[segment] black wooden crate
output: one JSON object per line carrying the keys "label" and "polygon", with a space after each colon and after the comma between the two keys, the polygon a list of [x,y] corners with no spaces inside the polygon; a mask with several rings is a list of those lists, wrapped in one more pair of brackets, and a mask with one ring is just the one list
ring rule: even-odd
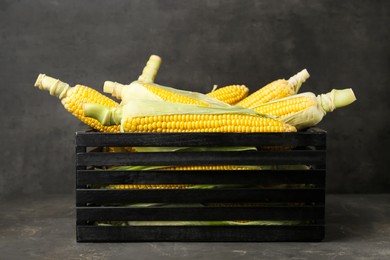
{"label": "black wooden crate", "polygon": [[[324,217],[326,158],[326,132],[315,127],[298,133],[102,133],[86,131],[76,133],[76,181],[77,241],[82,242],[158,241],[321,241],[324,237]],[[311,167],[307,170],[287,169],[279,170],[199,171],[131,171],[96,169],[101,166],[121,166],[124,165],[306,165]],[[257,151],[231,152],[164,152],[142,153],[113,153],[103,152],[99,148],[110,146],[183,146],[187,147],[200,146],[245,146],[268,147]],[[106,226],[94,225],[98,221],[218,221],[221,220],[249,220],[290,221],[294,224],[256,225],[199,225],[183,226],[179,225],[131,226]],[[108,184],[237,184],[248,186],[239,188],[193,189],[118,190],[106,189],[97,189],[96,185]],[[137,207],[125,206],[134,203],[167,203],[173,206],[159,207]],[[290,185],[290,188],[278,188],[280,184]],[[281,146],[294,148],[290,149],[276,149]],[[199,203],[209,205],[199,207]],[[217,203],[230,203],[222,206]]]}

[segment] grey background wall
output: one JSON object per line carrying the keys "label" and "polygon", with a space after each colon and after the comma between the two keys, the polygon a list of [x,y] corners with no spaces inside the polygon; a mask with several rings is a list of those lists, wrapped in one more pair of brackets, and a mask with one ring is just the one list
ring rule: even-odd
{"label": "grey background wall", "polygon": [[84,128],[83,124],[67,113],[56,99],[33,87],[37,75],[42,72],[72,84],[82,83],[101,91],[104,80],[112,80],[125,83],[137,79],[150,54],[159,54],[164,59],[156,82],[184,89],[208,92],[214,84],[246,84],[252,91],[278,78],[286,78],[306,67],[312,76],[301,90],[324,94],[334,88],[353,88],[358,99],[353,105],[330,113],[319,126],[328,131],[328,168],[327,187],[329,192],[390,192],[390,180],[387,160],[390,144],[389,103],[390,91],[390,43],[389,39],[390,7],[388,0],[368,1],[360,0],[336,1],[302,0],[258,1],[240,0],[178,0],[86,1],[0,0],[0,41],[1,117],[0,196],[9,196],[51,193],[72,193],[74,188],[74,132]]}

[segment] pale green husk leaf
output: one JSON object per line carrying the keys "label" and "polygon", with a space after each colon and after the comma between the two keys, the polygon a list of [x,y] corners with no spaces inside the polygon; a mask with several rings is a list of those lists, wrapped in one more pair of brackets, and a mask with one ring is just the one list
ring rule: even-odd
{"label": "pale green husk leaf", "polygon": [[133,100],[148,100],[163,101],[162,98],[150,91],[139,83],[138,81],[135,81],[131,83],[131,84],[123,86],[122,95],[122,100],[121,105],[124,105]]}
{"label": "pale green husk leaf", "polygon": [[94,224],[101,226],[209,226],[230,225],[257,225],[255,226],[261,225],[266,226],[273,225],[271,226],[278,225],[297,225],[303,222],[291,220],[278,221],[266,220],[260,220],[258,221],[250,221],[246,222],[232,221],[117,221],[97,222]]}
{"label": "pale green husk leaf", "polygon": [[167,102],[163,101],[147,100],[134,100],[123,106],[122,113],[122,119],[130,117],[145,116],[171,115],[178,114],[243,114],[252,115],[265,116],[267,115],[260,114],[250,109],[238,106],[210,106],[208,107],[190,104],[184,104]]}
{"label": "pale green husk leaf", "polygon": [[[130,84],[124,86],[122,97],[122,104],[126,104],[134,100],[162,100],[160,97],[150,91],[146,88],[138,81],[135,81]],[[230,105],[201,93],[190,91],[181,90],[170,87],[159,85],[160,84],[153,83],[152,85],[165,90],[190,98],[206,103],[211,106],[224,107],[229,107]]]}
{"label": "pale green husk leaf", "polygon": [[235,147],[131,147],[138,152],[168,152],[185,151],[189,152],[196,151],[200,151],[198,152],[205,151],[255,151],[258,149],[255,147],[236,146],[238,147],[233,146]]}

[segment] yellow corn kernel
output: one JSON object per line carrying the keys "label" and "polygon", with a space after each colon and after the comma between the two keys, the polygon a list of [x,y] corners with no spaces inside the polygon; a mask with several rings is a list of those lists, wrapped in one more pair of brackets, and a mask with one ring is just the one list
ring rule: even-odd
{"label": "yellow corn kernel", "polygon": [[104,132],[120,132],[120,126],[116,125],[110,126],[104,126],[97,120],[89,117],[85,117],[82,107],[83,103],[90,103],[103,105],[112,108],[117,107],[120,105],[104,95],[93,89],[82,85],[77,85],[71,88],[68,84],[43,74],[40,74],[37,79],[35,86],[43,90],[49,91],[51,95],[58,97],[61,101],[66,110],[67,110],[76,117],[80,120],[94,129]]}
{"label": "yellow corn kernel", "polygon": [[[139,124],[136,125],[139,132],[294,132],[296,131],[295,127],[289,125],[275,119],[255,115],[241,114],[234,115],[232,114],[217,114],[213,115],[205,114],[191,114],[187,115],[179,114],[178,115],[170,116],[159,115],[155,116],[133,117],[129,117],[122,120],[122,127],[125,132],[131,132],[133,128],[134,122],[138,122],[137,118],[152,118],[152,122],[162,122],[162,127],[166,121],[166,127],[158,128],[149,123]],[[189,122],[183,126],[183,128],[177,127],[176,123],[180,122]],[[211,121],[215,121],[214,123],[216,126],[212,128],[207,126],[206,124]],[[236,119],[233,122],[232,119]]]}
{"label": "yellow corn kernel", "polygon": [[230,85],[215,90],[207,94],[207,95],[230,105],[233,105],[245,98],[248,94],[249,93],[249,89],[244,85]]}
{"label": "yellow corn kernel", "polygon": [[264,104],[252,109],[257,112],[280,117],[284,117],[297,112],[302,111],[316,104],[316,99],[309,96],[295,96],[297,97],[292,96],[291,98],[285,99]]}
{"label": "yellow corn kernel", "polygon": [[118,184],[114,185],[109,185],[104,188],[111,189],[183,189],[192,187],[195,185],[187,184]]}

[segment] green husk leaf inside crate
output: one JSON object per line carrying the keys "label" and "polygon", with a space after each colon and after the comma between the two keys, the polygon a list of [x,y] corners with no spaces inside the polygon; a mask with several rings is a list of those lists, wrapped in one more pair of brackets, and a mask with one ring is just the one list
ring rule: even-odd
{"label": "green husk leaf inside crate", "polygon": [[287,225],[295,225],[304,224],[307,222],[302,221],[286,220],[282,221],[268,220],[250,221],[240,220],[235,221],[103,221],[95,222],[94,225],[101,226],[228,226],[235,225],[239,226],[246,225],[264,226]]}

